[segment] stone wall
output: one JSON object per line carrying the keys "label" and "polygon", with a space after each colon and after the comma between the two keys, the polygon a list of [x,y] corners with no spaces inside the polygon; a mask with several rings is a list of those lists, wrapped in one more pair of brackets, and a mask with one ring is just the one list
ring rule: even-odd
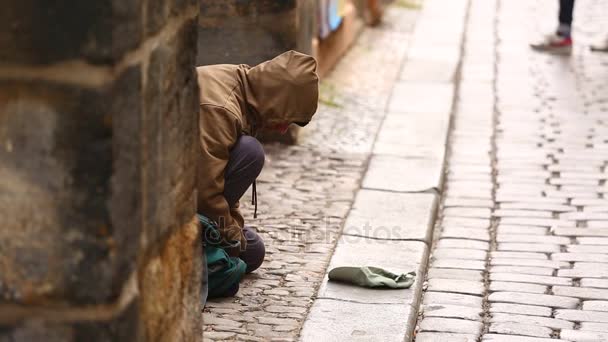
{"label": "stone wall", "polygon": [[197,64],[202,65],[228,63],[239,64],[243,63],[253,65],[272,58],[281,53],[292,49],[310,54],[313,35],[316,30],[316,0],[200,0],[201,13],[199,20],[199,51],[206,51],[198,55]]}
{"label": "stone wall", "polygon": [[116,0],[76,1],[6,0],[0,13],[0,341],[197,341],[202,339],[200,300],[201,260],[200,232],[195,220],[195,163],[197,135],[198,89],[195,71],[199,3],[194,0]]}

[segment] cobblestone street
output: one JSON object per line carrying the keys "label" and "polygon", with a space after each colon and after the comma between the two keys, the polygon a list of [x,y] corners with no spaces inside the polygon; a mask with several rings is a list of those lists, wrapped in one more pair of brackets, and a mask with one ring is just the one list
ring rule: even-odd
{"label": "cobblestone street", "polygon": [[[588,44],[608,29],[608,2],[604,0],[578,1],[575,16],[575,48],[571,57],[532,52],[527,43],[554,26],[555,1],[499,0],[426,1],[423,12],[394,4],[379,28],[367,29],[322,85],[319,112],[296,146],[266,145],[267,163],[258,181],[259,219],[252,220],[252,209],[245,197],[241,202],[245,215],[266,241],[267,257],[261,269],[246,277],[236,298],[208,301],[204,316],[205,340],[284,341],[348,340],[485,341],[608,341],[608,124],[608,55],[589,52]],[[413,288],[380,295],[373,290],[355,290],[323,282],[328,266],[358,264],[362,262],[405,271],[415,269],[419,276]],[[393,225],[398,229],[384,237],[382,227]],[[446,164],[444,139],[450,126]],[[361,225],[372,223],[372,231],[360,231]],[[435,221],[437,199],[440,204]]]}
{"label": "cobblestone street", "polygon": [[418,321],[416,341],[479,341],[538,342],[558,339],[568,341],[608,341],[608,156],[608,55],[589,52],[588,44],[608,31],[608,2],[599,0],[577,1],[575,13],[574,50],[572,56],[559,56],[532,52],[526,44],[537,35],[555,25],[556,1],[500,0],[471,0],[458,95],[450,138],[446,177],[424,297]]}

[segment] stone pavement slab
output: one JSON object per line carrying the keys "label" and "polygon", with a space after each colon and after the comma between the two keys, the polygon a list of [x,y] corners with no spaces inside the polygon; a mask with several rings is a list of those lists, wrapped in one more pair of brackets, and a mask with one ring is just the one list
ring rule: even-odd
{"label": "stone pavement slab", "polygon": [[456,73],[458,58],[451,58],[440,59],[441,56],[437,56],[432,59],[426,58],[408,59],[402,69],[400,79],[404,81],[427,82],[444,82],[449,83],[453,81]]}
{"label": "stone pavement slab", "polygon": [[[302,341],[389,341],[401,342],[405,338],[411,338],[407,334],[408,325],[405,318],[410,316],[413,309],[409,306],[394,304],[366,304],[325,299],[316,299],[304,324],[300,337]],[[395,319],[399,317],[404,319]]]}
{"label": "stone pavement slab", "polygon": [[482,310],[480,309],[457,305],[432,304],[430,305],[425,305],[421,307],[421,312],[424,317],[435,317],[452,318],[456,318],[477,321],[482,321]]}
{"label": "stone pavement slab", "polygon": [[371,159],[368,169],[362,184],[363,188],[388,191],[407,192],[418,192],[429,191],[440,187],[442,175],[442,168],[443,160],[435,158],[409,158],[386,155],[374,155]]}
{"label": "stone pavement slab", "polygon": [[481,322],[457,319],[447,318],[442,318],[431,317],[424,319],[420,325],[420,332],[441,332],[454,333],[469,334],[478,336],[481,332],[483,325]]}
{"label": "stone pavement slab", "polygon": [[509,322],[505,322],[503,323],[492,323],[489,328],[490,333],[504,334],[519,335],[550,338],[552,333],[552,329],[545,327],[535,325],[519,323]]}
{"label": "stone pavement slab", "polygon": [[484,334],[483,339],[482,337],[482,342],[554,342],[556,339],[548,338],[543,338],[523,336],[512,335],[502,334]]}
{"label": "stone pavement slab", "polygon": [[550,317],[552,314],[552,308],[543,306],[528,305],[505,303],[491,303],[490,308],[490,313],[508,313],[522,315],[529,315]]}
{"label": "stone pavement slab", "polygon": [[390,101],[388,105],[388,112],[397,112],[418,113],[422,114],[427,113],[450,113],[452,107],[454,87],[453,84],[441,82],[442,83],[432,82],[398,82],[393,90]]}
{"label": "stone pavement slab", "polygon": [[445,333],[433,332],[423,332],[416,335],[416,341],[419,342],[477,342],[477,336],[472,334]]}
{"label": "stone pavement slab", "polygon": [[385,118],[375,142],[373,152],[374,154],[389,155],[404,157],[409,157],[426,158],[430,157],[443,160],[445,155],[447,133],[449,125],[449,113],[388,113]]}
{"label": "stone pavement slab", "polygon": [[358,192],[344,227],[343,234],[370,237],[376,239],[403,240],[419,240],[425,242],[430,242],[430,228],[434,222],[437,200],[437,196],[433,194],[419,193],[421,194],[399,193],[362,189]]}
{"label": "stone pavement slab", "polygon": [[563,329],[560,333],[561,340],[562,339],[574,342],[599,342],[608,341],[608,333],[601,332],[585,331],[567,329]]}

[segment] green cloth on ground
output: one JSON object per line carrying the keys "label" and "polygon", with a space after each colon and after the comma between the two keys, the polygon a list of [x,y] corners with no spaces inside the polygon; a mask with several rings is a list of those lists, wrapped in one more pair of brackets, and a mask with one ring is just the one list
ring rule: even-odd
{"label": "green cloth on ground", "polygon": [[344,282],[363,287],[374,288],[389,288],[398,289],[409,288],[414,282],[416,272],[411,272],[399,275],[378,267],[352,267],[346,266],[344,267],[337,267],[331,270],[328,275],[330,281]]}

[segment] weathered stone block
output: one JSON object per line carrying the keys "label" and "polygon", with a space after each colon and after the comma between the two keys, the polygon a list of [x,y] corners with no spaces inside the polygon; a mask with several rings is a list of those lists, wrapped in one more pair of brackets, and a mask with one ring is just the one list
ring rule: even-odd
{"label": "weathered stone block", "polygon": [[189,223],[173,232],[161,247],[141,262],[139,282],[141,297],[141,334],[144,341],[198,341],[202,333],[202,320],[200,290],[200,285],[202,274],[202,246],[198,221],[194,219]]}
{"label": "weathered stone block", "polygon": [[83,1],[72,2],[68,1],[21,0],[3,3],[3,9],[0,13],[0,61],[18,64],[48,64],[68,59],[85,59],[93,63],[110,63],[119,59],[128,51],[136,47],[142,40],[142,29],[141,0],[128,1],[118,0]]}
{"label": "weathered stone block", "polygon": [[190,48],[196,44],[196,25],[194,21],[188,21],[181,29],[173,41],[158,46],[152,53],[147,71],[148,76],[144,91],[143,105],[145,112],[141,122],[145,129],[145,146],[143,158],[144,178],[145,186],[143,192],[144,233],[142,239],[143,247],[158,240],[170,229],[182,226],[192,218],[195,212],[195,196],[196,158],[198,151],[198,91],[196,74],[193,67],[197,52]]}
{"label": "weathered stone block", "polygon": [[132,138],[132,132],[139,130],[141,75],[139,65],[126,70],[113,84],[98,90],[79,88],[74,86],[37,82],[0,81],[0,140],[3,146],[0,150],[0,242],[0,282],[3,286],[0,300],[28,304],[60,301],[83,304],[99,303],[116,298],[125,280],[133,269],[140,229],[140,220],[137,206],[140,190],[139,157],[140,141]]}
{"label": "weathered stone block", "polygon": [[137,319],[138,315],[138,301],[135,300],[121,312],[116,316],[106,321],[60,322],[51,320],[47,321],[43,320],[28,320],[9,328],[3,329],[0,326],[0,341],[28,341],[36,342],[40,341],[51,342],[72,342],[85,341],[96,342],[119,341],[137,341],[139,323]]}
{"label": "weathered stone block", "polygon": [[[199,54],[198,65],[226,63],[238,64],[243,63],[253,65],[272,58],[285,51],[293,49],[310,54],[312,41],[307,41],[307,36],[298,34],[299,28],[312,27],[309,21],[316,17],[308,13],[300,13],[310,7],[309,0],[294,0],[280,1],[258,0],[207,0],[201,2],[201,15],[199,21],[199,49],[205,54]],[[302,17],[308,19],[302,22]]]}

